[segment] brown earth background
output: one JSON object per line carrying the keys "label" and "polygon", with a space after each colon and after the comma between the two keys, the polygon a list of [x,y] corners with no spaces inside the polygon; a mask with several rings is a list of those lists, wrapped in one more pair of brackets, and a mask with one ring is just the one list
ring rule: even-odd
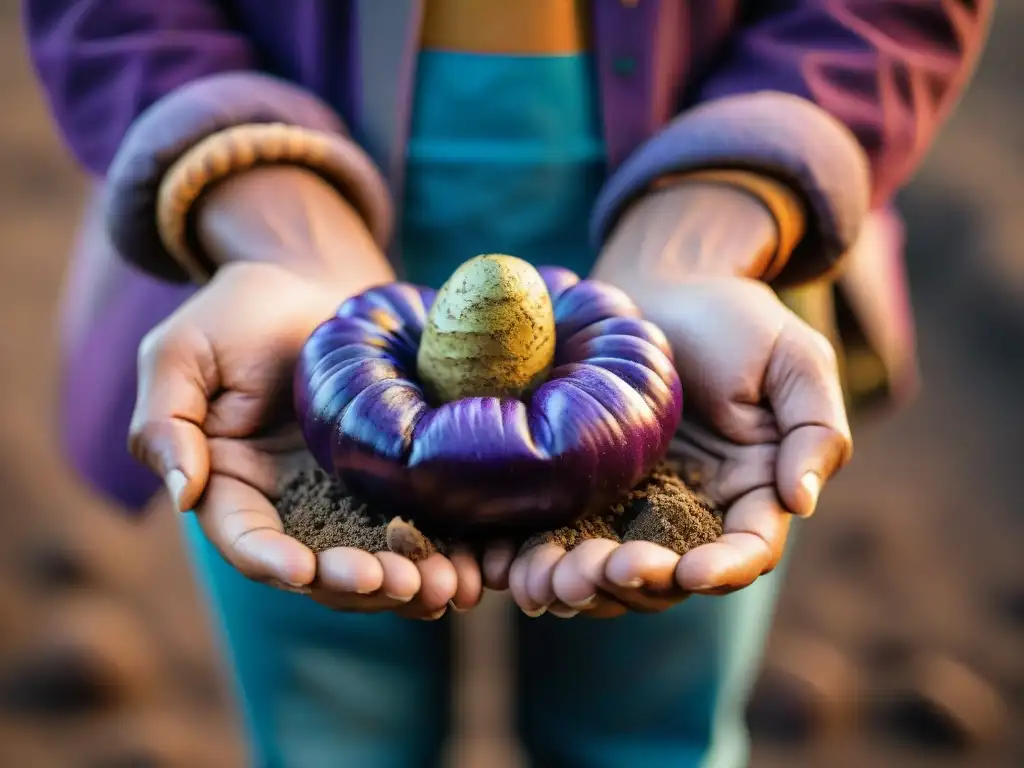
{"label": "brown earth background", "polygon": [[[1024,342],[1024,55],[1024,1],[1003,0],[988,53],[968,95],[901,203],[909,222],[910,260],[925,388],[915,406],[889,421],[862,429],[855,462],[827,492],[822,513],[801,532],[751,716],[756,736],[754,766],[986,768],[1024,766]],[[0,768],[103,766],[243,766],[232,708],[171,520],[130,525],[74,484],[55,457],[55,304],[85,185],[57,141],[23,55],[16,0],[0,2],[0,395]],[[516,765],[519,759],[507,732],[500,640],[500,597],[459,626],[465,650],[458,700],[461,728],[448,763],[469,766]]]}

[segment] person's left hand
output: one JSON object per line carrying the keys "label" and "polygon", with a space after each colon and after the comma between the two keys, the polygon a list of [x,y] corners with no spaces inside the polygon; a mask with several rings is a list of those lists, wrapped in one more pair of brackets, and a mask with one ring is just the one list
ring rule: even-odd
{"label": "person's left hand", "polygon": [[726,509],[723,536],[682,556],[650,542],[586,541],[569,552],[549,543],[514,556],[496,549],[484,560],[485,582],[492,588],[508,587],[521,610],[534,617],[546,611],[564,618],[583,611],[592,616],[610,617],[627,611],[652,612],[664,610],[693,593],[716,595],[740,589],[776,567],[782,555],[792,515],[812,515],[822,486],[851,455],[851,440],[834,352],[827,340],[786,308],[765,284],[742,278],[709,278],[663,291],[631,292],[646,317],[663,328],[673,347],[687,405],[675,449],[688,459],[690,477],[700,477],[700,490]]}

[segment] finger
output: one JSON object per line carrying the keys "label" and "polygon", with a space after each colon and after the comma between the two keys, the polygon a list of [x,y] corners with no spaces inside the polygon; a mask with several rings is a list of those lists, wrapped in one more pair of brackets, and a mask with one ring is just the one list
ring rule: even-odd
{"label": "finger", "polygon": [[739,444],[754,444],[775,441],[778,437],[778,426],[774,415],[759,403],[744,402],[737,400],[726,400],[718,396],[705,406],[709,421],[720,433]]}
{"label": "finger", "polygon": [[557,618],[566,619],[573,618],[581,613],[578,609],[572,608],[557,600],[556,600],[548,606],[547,613]]}
{"label": "finger", "polygon": [[780,435],[784,439],[790,433],[803,426],[816,425],[832,430],[844,438],[849,446],[850,432],[840,380],[835,350],[826,338],[794,315],[781,331],[765,376],[764,385],[765,395],[770,402],[779,426]]}
{"label": "finger", "polygon": [[129,448],[133,455],[163,478],[175,507],[180,511],[190,509],[199,499],[209,479],[209,457],[205,436],[201,427],[207,415],[209,396],[219,385],[215,360],[209,342],[203,334],[190,326],[169,324],[156,329],[143,339],[138,356],[138,383],[136,401],[129,428]]}
{"label": "finger", "polygon": [[530,561],[539,548],[548,545],[542,545],[528,550],[520,554],[514,559],[509,572],[509,590],[516,605],[528,616],[535,618],[543,614],[545,610],[544,606],[540,606],[533,602],[529,594],[528,584],[529,566]]}
{"label": "finger", "polygon": [[456,569],[449,559],[439,554],[433,554],[425,559],[416,563],[421,579],[421,588],[418,596],[403,613],[416,618],[439,618],[444,614],[449,602],[455,596],[458,586]]}
{"label": "finger", "polygon": [[610,554],[605,565],[604,578],[612,586],[627,590],[637,590],[644,588],[655,593],[671,593],[677,591],[674,572],[680,556],[668,548],[646,541],[630,541],[624,543]]}
{"label": "finger", "polygon": [[553,588],[557,598],[567,605],[581,611],[593,606],[597,599],[600,586],[603,580],[605,565],[608,558],[613,551],[620,546],[618,542],[607,539],[594,539],[583,542],[566,554],[557,565],[552,577]]}
{"label": "finger", "polygon": [[554,544],[545,544],[538,547],[534,552],[528,563],[526,579],[526,590],[529,601],[539,608],[547,609],[556,599],[552,583],[552,576],[557,565],[566,554],[565,549]]}
{"label": "finger", "polygon": [[450,602],[451,606],[458,611],[465,611],[477,606],[482,596],[482,575],[479,562],[472,552],[464,550],[456,550],[448,556],[455,570],[457,579],[455,593]]}
{"label": "finger", "polygon": [[680,557],[674,552],[651,542],[641,541],[629,541],[613,551],[606,562],[603,589],[632,611],[648,613],[664,611],[681,601],[686,595],[675,582],[675,569]]}
{"label": "finger", "polygon": [[210,402],[204,430],[207,435],[230,438],[241,438],[257,432],[271,425],[276,426],[282,422],[280,402],[283,394],[278,388],[268,388],[258,393],[242,391],[226,391]]}
{"label": "finger", "polygon": [[728,510],[723,523],[723,533],[728,534],[749,534],[758,538],[763,542],[769,553],[769,561],[764,572],[773,569],[781,558],[785,548],[792,517],[782,505],[774,488],[768,487],[753,491],[739,500]]}
{"label": "finger", "polygon": [[733,534],[725,534],[713,543],[703,545],[683,555],[677,568],[677,580],[681,588],[687,591],[699,593],[714,593],[724,587],[736,589],[748,586],[762,573],[770,558],[762,540],[752,534]]}
{"label": "finger", "polygon": [[222,476],[230,477],[252,486],[270,500],[279,496],[278,480],[281,473],[277,457],[261,449],[256,441],[213,438],[208,440],[210,468],[212,472]]}
{"label": "finger", "polygon": [[308,591],[308,596],[315,602],[331,610],[340,612],[366,614],[375,614],[394,610],[404,606],[401,602],[391,599],[381,593],[366,595],[339,592],[335,590],[314,588]]}
{"label": "finger", "polygon": [[483,573],[486,587],[496,591],[503,591],[509,588],[509,574],[516,552],[512,545],[506,541],[488,547],[483,556]]}
{"label": "finger", "polygon": [[605,595],[598,595],[597,599],[588,609],[579,612],[579,616],[592,619],[603,619],[616,618],[624,615],[630,612],[630,609],[617,600]]}
{"label": "finger", "polygon": [[558,618],[567,619],[578,616],[597,619],[614,618],[628,613],[629,609],[619,601],[609,595],[599,593],[597,599],[590,607],[583,611],[570,607],[560,601],[556,600],[549,606],[547,613]]}
{"label": "finger", "polygon": [[276,580],[293,587],[302,587],[311,584],[316,574],[316,558],[309,548],[283,533],[283,526],[277,513],[266,497],[253,488],[232,478],[213,475],[201,502],[195,510],[198,521],[205,535],[228,562],[249,578],[260,581]]}
{"label": "finger", "polygon": [[406,604],[414,599],[420,591],[422,583],[419,570],[411,560],[395,553],[387,552],[379,552],[375,555],[383,570],[383,576],[381,591],[390,599],[401,604]]}
{"label": "finger", "polygon": [[750,584],[760,575],[769,571],[777,565],[784,548],[791,516],[782,508],[772,488],[765,488],[752,492],[735,503],[726,515],[725,532],[717,541],[696,548],[683,555],[676,568],[676,581],[684,591],[713,593],[724,587],[741,588]]}
{"label": "finger", "polygon": [[810,425],[797,428],[785,436],[779,449],[776,470],[776,480],[778,491],[785,506],[794,513],[802,517],[808,517],[814,513],[823,484],[848,460],[851,452],[849,437],[824,426]]}
{"label": "finger", "polygon": [[373,554],[354,547],[336,547],[325,550],[317,555],[317,587],[322,590],[350,595],[370,595],[382,590],[384,583],[384,563]]}

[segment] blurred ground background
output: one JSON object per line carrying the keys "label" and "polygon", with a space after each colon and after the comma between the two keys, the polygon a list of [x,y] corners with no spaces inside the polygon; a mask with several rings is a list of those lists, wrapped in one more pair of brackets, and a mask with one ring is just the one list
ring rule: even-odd
{"label": "blurred ground background", "polygon": [[[1024,415],[1024,112],[1023,1],[1005,0],[999,7],[991,46],[970,92],[902,203],[909,220],[910,258],[925,388],[914,408],[883,424],[867,426],[858,436],[858,458],[826,496],[826,510],[802,533],[751,716],[757,736],[754,766],[990,767],[1024,765],[1024,503],[1021,498]],[[52,417],[55,394],[54,308],[84,186],[55,139],[21,50],[16,0],[0,0],[0,245],[0,489],[0,768],[99,766],[233,766],[241,761],[230,707],[171,520],[129,525],[75,486],[55,457]],[[463,753],[465,765],[498,765],[503,747],[491,724],[503,708],[483,662],[471,657],[476,683],[464,690],[475,749]]]}

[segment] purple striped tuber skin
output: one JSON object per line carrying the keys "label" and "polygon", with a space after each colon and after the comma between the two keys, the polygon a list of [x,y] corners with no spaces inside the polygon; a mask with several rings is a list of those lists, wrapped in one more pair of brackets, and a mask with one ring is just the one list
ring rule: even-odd
{"label": "purple striped tuber skin", "polygon": [[494,254],[466,262],[438,292],[401,282],[371,289],[344,302],[337,314],[314,331],[302,350],[295,378],[296,411],[309,449],[322,468],[340,479],[350,492],[420,524],[466,529],[559,527],[616,502],[645,477],[664,456],[682,415],[682,391],[667,340],[621,290],[556,267],[534,268],[522,260]]}

